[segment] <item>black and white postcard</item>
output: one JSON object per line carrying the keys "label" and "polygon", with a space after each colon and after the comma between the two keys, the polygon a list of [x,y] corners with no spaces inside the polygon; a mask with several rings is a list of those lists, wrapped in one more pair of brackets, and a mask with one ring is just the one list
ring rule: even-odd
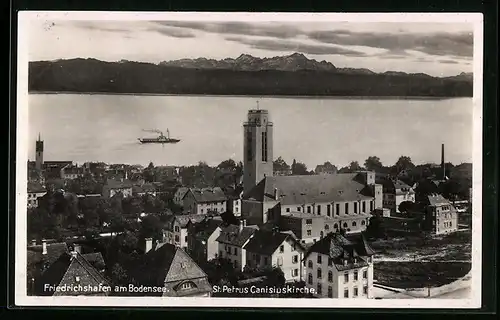
{"label": "black and white postcard", "polygon": [[481,14],[379,14],[103,12],[27,12],[19,12],[18,55],[15,304],[19,306],[105,306],[331,308],[478,308],[481,302],[482,98],[483,19]]}

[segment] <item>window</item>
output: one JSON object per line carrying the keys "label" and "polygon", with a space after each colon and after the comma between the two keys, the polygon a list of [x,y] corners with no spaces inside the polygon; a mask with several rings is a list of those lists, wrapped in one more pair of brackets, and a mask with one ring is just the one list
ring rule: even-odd
{"label": "window", "polygon": [[364,270],[363,273],[363,279],[367,279],[367,270]]}
{"label": "window", "polygon": [[264,264],[267,265],[268,263],[268,258],[266,257],[264,257]]}
{"label": "window", "polygon": [[320,231],[320,239],[322,239],[324,235],[324,232],[322,231]]}
{"label": "window", "polygon": [[343,226],[343,228],[348,228],[348,227],[347,223],[344,223]]}
{"label": "window", "polygon": [[355,269],[354,274],[354,281],[357,281],[358,279],[358,273]]}
{"label": "window", "polygon": [[317,214],[320,215],[321,213],[321,207],[319,204],[317,207]]}
{"label": "window", "polygon": [[286,212],[290,212],[290,208],[286,208]]}
{"label": "window", "polygon": [[374,206],[374,202],[372,201],[370,201],[370,211],[373,211]]}
{"label": "window", "polygon": [[219,251],[219,256],[222,257],[223,256],[222,251]]}
{"label": "window", "polygon": [[175,232],[179,232],[180,230],[179,226],[175,226],[174,229]]}
{"label": "window", "polygon": [[319,253],[317,257],[317,263],[320,264],[322,263],[322,257]]}
{"label": "window", "polygon": [[332,258],[328,258],[328,266],[332,266],[333,264],[333,259]]}
{"label": "window", "polygon": [[177,235],[175,235],[174,240],[175,238],[175,242],[179,242],[179,236]]}
{"label": "window", "polygon": [[325,230],[329,230],[329,225],[327,224],[325,224],[325,228],[324,226]]}
{"label": "window", "polygon": [[279,252],[282,253],[284,252],[284,245],[281,245],[279,248]]}
{"label": "window", "polygon": [[251,131],[249,130],[247,133],[247,159],[252,159],[253,151],[252,153],[252,148],[253,140],[251,135]]}
{"label": "window", "polygon": [[344,298],[349,298],[349,292],[348,288],[345,288],[344,291]]}
{"label": "window", "polygon": [[238,253],[237,248],[234,248],[234,255],[237,255]]}
{"label": "window", "polygon": [[318,268],[317,271],[317,278],[320,279],[322,278],[322,272],[321,268]]}
{"label": "window", "polygon": [[366,294],[364,295],[368,294],[368,288],[369,287],[365,286],[363,288],[363,294]]}
{"label": "window", "polygon": [[308,284],[312,285],[313,281],[313,277],[311,273],[309,273],[308,276]]}
{"label": "window", "polygon": [[300,212],[301,212],[301,207],[297,207],[297,211]]}
{"label": "window", "polygon": [[283,257],[278,257],[277,262],[278,267],[281,267],[283,264]]}
{"label": "window", "polygon": [[312,260],[309,260],[308,263],[308,268],[313,268],[313,264]]}
{"label": "window", "polygon": [[327,216],[331,216],[331,206],[329,203],[327,206]]}
{"label": "window", "polygon": [[292,263],[298,263],[298,255],[294,255],[292,258]]}
{"label": "window", "polygon": [[346,272],[344,275],[344,283],[348,283],[349,281],[349,274]]}
{"label": "window", "polygon": [[318,294],[322,294],[322,287],[321,283],[318,283],[317,286],[317,292]]}
{"label": "window", "polygon": [[188,236],[185,236],[185,237],[184,241],[187,242],[188,240]]}
{"label": "window", "polygon": [[183,283],[181,286],[181,289],[186,290],[184,289],[189,289],[193,287],[192,283],[188,282],[187,283]]}
{"label": "window", "polygon": [[307,236],[311,236],[312,232],[311,230],[307,230],[306,232]]}
{"label": "window", "polygon": [[329,282],[333,282],[333,275],[332,271],[329,271],[328,274],[328,280]]}
{"label": "window", "polygon": [[203,214],[204,213],[204,209],[201,209],[201,214]]}
{"label": "window", "polygon": [[362,220],[361,223],[362,227],[363,226],[366,224],[365,220]]}
{"label": "window", "polygon": [[338,229],[338,225],[336,222],[334,225],[334,229],[337,230]]}
{"label": "window", "polygon": [[340,209],[340,204],[336,204],[335,210],[335,214],[338,215],[339,215]]}
{"label": "window", "polygon": [[333,297],[333,291],[331,286],[329,286],[328,289],[328,297],[331,298]]}
{"label": "window", "polygon": [[238,268],[238,262],[236,259],[234,262],[234,267],[237,268]]}
{"label": "window", "polygon": [[345,203],[345,214],[349,214],[349,203]]}
{"label": "window", "polygon": [[354,213],[357,214],[358,212],[358,203],[354,202]]}
{"label": "window", "polygon": [[366,212],[366,203],[364,200],[362,203],[362,211],[363,213]]}
{"label": "window", "polygon": [[355,226],[357,225],[355,221],[353,221],[352,224],[353,227],[357,227]]}
{"label": "window", "polygon": [[267,132],[262,132],[262,160],[263,162],[267,162],[268,160],[268,155],[267,150],[268,152],[267,143]]}
{"label": "window", "polygon": [[293,269],[292,271],[292,275],[293,277],[297,277],[298,275],[298,269]]}
{"label": "window", "polygon": [[307,206],[307,213],[311,213],[311,206]]}
{"label": "window", "polygon": [[312,225],[312,219],[306,219],[306,225]]}
{"label": "window", "polygon": [[353,296],[356,297],[358,296],[358,289],[359,288],[355,287],[354,288]]}

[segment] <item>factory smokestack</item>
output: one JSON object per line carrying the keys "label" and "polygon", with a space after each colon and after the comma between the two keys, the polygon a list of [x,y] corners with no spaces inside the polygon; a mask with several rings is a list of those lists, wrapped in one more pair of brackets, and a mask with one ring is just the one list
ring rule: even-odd
{"label": "factory smokestack", "polygon": [[442,175],[442,180],[446,180],[446,172],[445,165],[444,148],[444,144],[442,144],[441,157],[441,168],[443,176]]}

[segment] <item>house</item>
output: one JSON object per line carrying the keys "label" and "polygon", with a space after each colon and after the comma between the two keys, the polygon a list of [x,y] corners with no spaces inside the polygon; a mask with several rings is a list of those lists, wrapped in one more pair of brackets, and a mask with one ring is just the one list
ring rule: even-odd
{"label": "house", "polygon": [[194,260],[198,262],[204,262],[209,261],[218,257],[218,243],[216,240],[220,235],[223,225],[222,219],[215,219],[208,217],[197,223],[190,223],[188,227],[187,242],[187,251]]}
{"label": "house", "polygon": [[339,228],[345,224],[345,228],[354,232],[364,230],[373,210],[382,206],[382,186],[375,183],[374,172],[360,172],[358,173],[351,173],[328,175],[314,175],[266,177],[247,193],[243,195],[242,204],[242,215],[249,223],[261,225],[269,221],[280,222],[280,216],[289,215],[293,213],[303,213],[326,217],[330,221],[332,226],[336,224]]}
{"label": "house", "polygon": [[428,196],[427,199],[425,212],[426,228],[433,233],[438,234],[444,234],[454,232],[458,230],[458,215],[456,210],[449,200],[438,194],[435,193]]}
{"label": "house", "polygon": [[306,287],[314,290],[314,296],[320,298],[373,298],[373,257],[374,252],[367,242],[362,233],[348,235],[344,235],[340,233],[331,233],[311,246],[305,255],[304,260],[306,271]]}
{"label": "house", "polygon": [[67,244],[63,242],[49,243],[45,240],[42,240],[41,244],[37,244],[36,240],[33,240],[27,249],[28,292],[34,293],[35,287],[34,289],[35,282],[43,272],[47,269],[64,253],[70,253]]}
{"label": "house", "polygon": [[132,188],[132,194],[136,196],[141,196],[150,195],[155,197],[157,195],[157,191],[156,186],[150,183],[145,183],[143,184],[137,185],[133,185]]}
{"label": "house", "polygon": [[64,253],[47,269],[36,283],[36,291],[39,295],[62,296],[108,296],[111,292],[111,288],[110,284],[101,273],[92,266],[80,253],[74,251],[70,253]]}
{"label": "house", "polygon": [[103,187],[102,195],[106,198],[110,198],[114,196],[116,194],[120,193],[122,194],[124,198],[129,197],[133,195],[133,185],[130,181],[125,179],[117,180],[111,179],[107,179],[106,183]]}
{"label": "house", "polygon": [[264,270],[278,267],[283,271],[286,281],[303,281],[303,269],[302,262],[304,253],[304,249],[296,238],[289,233],[280,232],[276,229],[271,231],[263,230],[257,230],[247,243],[243,248],[246,252],[246,266],[251,269],[260,270]]}
{"label": "house", "polygon": [[176,190],[176,191],[173,198],[174,203],[179,206],[183,206],[183,199],[185,195],[189,190],[189,188],[185,187],[181,187]]}
{"label": "house", "polygon": [[[163,227],[163,236],[162,243],[167,243],[183,248],[187,248],[188,244],[188,230],[189,224],[201,222],[203,220],[208,217],[213,217],[212,215],[202,214],[192,214],[190,215],[174,215],[168,216],[166,221]],[[219,217],[215,216],[214,219],[220,219]]]}
{"label": "house", "polygon": [[235,187],[237,188],[232,188],[228,189],[225,193],[227,198],[227,211],[231,213],[236,217],[240,217],[241,215],[241,200],[243,193],[243,188],[241,187]]}
{"label": "house", "polygon": [[71,161],[44,161],[43,164],[43,169],[45,173],[47,179],[51,179],[56,178],[60,179],[61,177],[61,169],[67,166],[73,166],[73,162]]}
{"label": "house", "polygon": [[27,196],[28,198],[27,203],[27,207],[29,208],[33,208],[38,207],[38,199],[44,196],[47,192],[47,191],[40,183],[34,182],[28,182],[27,187]]}
{"label": "house", "polygon": [[327,162],[322,165],[317,165],[315,169],[315,174],[336,174],[338,170],[337,170],[336,166],[330,163],[331,162]]}
{"label": "house", "polygon": [[218,243],[219,252],[218,257],[229,260],[233,263],[234,268],[243,271],[247,261],[246,250],[243,248],[258,229],[258,226],[247,226],[245,220],[241,220],[239,225],[230,225],[222,229],[220,235],[216,240]]}
{"label": "house", "polygon": [[137,294],[141,296],[185,297],[211,297],[212,288],[208,281],[207,275],[183,249],[167,243],[156,245],[154,248],[151,243],[152,239],[148,238],[146,246],[149,250],[134,264],[129,269],[129,273],[135,280],[138,286],[142,286],[150,288],[163,288],[160,290],[141,292]]}
{"label": "house", "polygon": [[79,167],[75,165],[67,165],[60,169],[60,178],[66,180],[73,180],[79,177],[83,176],[85,171],[83,167]]}
{"label": "house", "polygon": [[383,207],[389,209],[393,212],[399,213],[399,206],[401,203],[406,201],[415,202],[415,191],[410,186],[398,179],[392,179],[387,178],[376,181],[383,186]]}
{"label": "house", "polygon": [[216,212],[221,213],[227,211],[227,200],[228,200],[226,196],[221,188],[214,188],[189,189],[184,196],[183,201],[183,208],[192,214],[204,214],[212,212]]}

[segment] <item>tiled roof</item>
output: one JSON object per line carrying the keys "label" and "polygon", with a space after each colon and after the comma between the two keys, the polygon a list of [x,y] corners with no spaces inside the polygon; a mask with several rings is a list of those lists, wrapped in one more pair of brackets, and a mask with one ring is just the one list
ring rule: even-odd
{"label": "tiled roof", "polygon": [[227,197],[226,196],[221,188],[216,187],[216,188],[191,189],[183,196],[185,197],[191,192],[193,195],[197,203],[216,202],[220,202],[227,201]]}
{"label": "tiled roof", "polygon": [[210,214],[188,214],[184,215],[174,215],[168,216],[164,225],[164,229],[165,228],[172,231],[175,220],[176,222],[177,220],[181,228],[185,228],[190,222],[193,223],[197,223],[207,218],[218,219],[222,219],[218,216],[214,216]]}
{"label": "tiled roof", "polygon": [[[198,284],[198,290],[206,290],[206,273],[181,249],[170,244],[166,243],[146,253],[137,265],[133,266],[130,271],[134,278],[140,285],[151,286],[162,286],[167,282],[185,281],[190,280]],[[176,293],[168,293],[164,295],[171,295],[178,296],[184,294]],[[160,293],[156,295],[162,295]]]}
{"label": "tiled roof", "polygon": [[132,186],[132,191],[135,193],[141,193],[154,192],[156,191],[156,187],[152,184],[146,183],[145,184],[138,186],[140,185],[136,185]]}
{"label": "tiled roof", "polygon": [[197,239],[203,240],[207,240],[214,232],[214,231],[224,223],[221,219],[206,219],[202,221],[193,225],[193,229],[194,235]]}
{"label": "tiled roof", "polygon": [[47,243],[46,246],[47,250],[47,254],[42,254],[42,249],[43,249],[42,245],[37,245],[28,247],[27,252],[27,258],[28,264],[34,264],[42,260],[42,259],[46,259],[49,265],[53,263],[63,254],[69,252],[67,244],[63,242],[59,243]]}
{"label": "tiled roof", "polygon": [[104,269],[106,267],[104,259],[101,253],[102,252],[93,252],[95,253],[90,253],[82,254],[82,255],[95,269],[100,270]]}
{"label": "tiled roof", "polygon": [[40,183],[36,182],[29,181],[27,184],[27,192],[30,193],[41,193],[46,192],[46,190]]}
{"label": "tiled roof", "polygon": [[255,226],[248,226],[244,227],[240,232],[239,225],[231,225],[222,229],[220,236],[216,240],[217,242],[227,244],[233,245],[238,247],[242,247],[253,235],[259,228]]}
{"label": "tiled roof", "polygon": [[[413,189],[408,185],[402,181],[398,179],[382,178],[380,179],[376,179],[376,182],[382,184],[385,192],[395,193],[400,194],[408,193],[413,194],[415,193]],[[406,191],[401,191],[403,190],[408,190]]]}
{"label": "tiled roof", "polygon": [[426,197],[429,205],[433,206],[446,205],[450,204],[450,201],[443,197],[442,195],[438,194],[433,194]]}
{"label": "tiled roof", "polygon": [[313,175],[287,176],[280,176],[266,177],[247,193],[242,197],[245,199],[259,201],[274,200],[274,194],[276,188],[281,205],[290,205],[308,203],[342,201],[350,201],[373,198],[366,193],[365,185],[355,180],[358,175],[356,172],[351,174]]}
{"label": "tiled roof", "polygon": [[305,255],[304,260],[308,257],[310,253],[314,252],[326,255],[331,259],[336,268],[340,271],[362,267],[367,265],[365,258],[373,255],[374,253],[362,234],[341,235],[340,233],[331,233],[311,246]]}
{"label": "tiled roof", "polygon": [[37,287],[41,295],[106,295],[104,291],[96,292],[79,290],[79,291],[68,290],[64,292],[56,292],[44,290],[44,285],[50,285],[62,287],[65,286],[74,286],[81,285],[82,287],[87,286],[100,286],[98,285],[108,286],[109,284],[107,280],[79,253],[73,252],[75,253],[65,253],[58,258],[44,273],[37,283]]}
{"label": "tiled roof", "polygon": [[131,181],[127,180],[120,181],[122,180],[107,179],[106,184],[105,186],[111,189],[117,189],[132,188],[133,185]]}
{"label": "tiled roof", "polygon": [[84,172],[84,168],[75,166],[67,166],[69,167],[64,167],[63,170],[64,174],[83,174]]}
{"label": "tiled roof", "polygon": [[175,193],[181,198],[183,198],[185,194],[189,191],[189,188],[185,187],[181,187],[177,189]]}
{"label": "tiled roof", "polygon": [[248,252],[256,253],[264,255],[272,255],[278,248],[287,238],[291,237],[291,235],[285,233],[269,231],[259,230],[254,233],[254,235],[244,247]]}

